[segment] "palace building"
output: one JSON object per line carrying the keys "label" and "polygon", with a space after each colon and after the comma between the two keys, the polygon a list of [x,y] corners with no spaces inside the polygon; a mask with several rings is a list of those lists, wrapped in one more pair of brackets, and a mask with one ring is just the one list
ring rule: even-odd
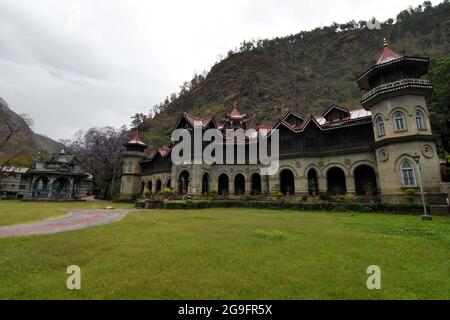
{"label": "palace building", "polygon": [[1,180],[0,187],[0,199],[15,199],[13,198],[28,200],[77,200],[87,196],[90,192],[92,185],[92,176],[83,169],[78,159],[73,155],[62,151],[52,154],[50,158],[46,160],[39,154],[32,168],[17,168],[11,167],[3,168],[3,174],[5,178]]}
{"label": "palace building", "polygon": [[[431,133],[426,100],[432,93],[432,83],[420,78],[427,73],[429,58],[403,56],[394,51],[385,41],[383,52],[377,62],[357,78],[357,84],[363,92],[361,106],[350,108],[332,105],[320,116],[305,116],[290,111],[272,127],[259,127],[260,133],[270,136],[274,129],[279,129],[279,171],[273,175],[260,175],[261,165],[245,162],[241,164],[172,164],[171,153],[175,144],[149,150],[137,132],[126,145],[121,186],[121,199],[138,198],[147,187],[153,194],[170,187],[175,195],[198,195],[212,192],[233,197],[245,194],[274,195],[279,192],[295,197],[300,197],[322,193],[333,194],[376,195],[384,202],[399,202],[405,200],[404,191],[410,188],[415,189],[419,197],[421,182],[427,199],[431,203],[445,203],[445,195],[441,193],[441,175],[435,141],[437,137]],[[215,129],[224,135],[226,129],[247,129],[248,115],[239,113],[236,103],[231,112],[218,121],[212,116],[200,118],[185,112],[181,114],[173,129],[186,129],[192,131],[200,126],[202,130]],[[247,152],[250,144],[244,142]]]}

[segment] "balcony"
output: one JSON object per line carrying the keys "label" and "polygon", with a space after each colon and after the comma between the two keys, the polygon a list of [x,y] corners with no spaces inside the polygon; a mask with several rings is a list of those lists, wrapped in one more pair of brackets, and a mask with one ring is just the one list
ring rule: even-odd
{"label": "balcony", "polygon": [[431,95],[432,89],[433,88],[431,83],[429,80],[412,78],[407,78],[383,84],[376,87],[364,94],[361,101],[364,107],[369,107],[373,105],[379,101],[381,97],[387,94],[390,95],[395,96],[397,92],[407,90],[406,94],[409,93],[416,93],[420,94]]}

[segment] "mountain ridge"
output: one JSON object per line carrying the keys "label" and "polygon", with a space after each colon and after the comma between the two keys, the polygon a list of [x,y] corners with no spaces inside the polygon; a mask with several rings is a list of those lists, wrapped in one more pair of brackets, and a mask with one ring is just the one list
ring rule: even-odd
{"label": "mountain ridge", "polygon": [[191,83],[184,86],[179,95],[167,99],[157,107],[153,117],[147,117],[140,125],[144,140],[152,145],[167,143],[170,133],[170,128],[182,112],[186,111],[198,116],[213,114],[217,119],[225,112],[231,110],[231,105],[236,101],[241,112],[248,113],[251,119],[250,125],[273,124],[288,111],[294,111],[301,114],[320,113],[331,104],[352,108],[360,106],[361,93],[357,86],[355,79],[376,62],[383,49],[383,39],[387,38],[391,47],[400,53],[412,56],[428,56],[432,58],[450,55],[450,4],[447,0],[434,7],[426,3],[420,8],[411,9],[400,12],[395,23],[389,20],[381,24],[381,29],[369,29],[363,22],[329,26],[280,38],[250,42],[244,42],[238,52],[232,52],[224,59],[213,66],[206,76],[195,76]]}
{"label": "mountain ridge", "polygon": [[[37,152],[48,154],[61,150],[64,145],[44,135],[36,133],[31,129],[29,125],[21,116],[14,112],[5,100],[0,96],[0,107],[5,113],[8,118],[7,121],[15,127],[18,131],[15,135],[13,143],[22,143],[26,147],[20,152],[25,154],[21,158],[22,164],[31,164],[31,161]],[[8,152],[8,145],[5,152]],[[2,129],[1,125],[0,129]]]}

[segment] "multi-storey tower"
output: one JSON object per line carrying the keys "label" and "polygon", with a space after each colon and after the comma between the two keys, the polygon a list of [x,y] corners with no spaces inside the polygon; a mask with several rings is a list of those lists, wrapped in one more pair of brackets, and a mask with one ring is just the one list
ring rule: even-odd
{"label": "multi-storey tower", "polygon": [[417,189],[417,195],[420,195],[420,186],[419,167],[421,174],[423,188],[429,202],[440,199],[440,188],[441,180],[438,157],[435,142],[437,137],[432,134],[426,102],[426,98],[430,97],[432,93],[432,85],[430,81],[420,78],[428,72],[429,58],[420,57],[404,56],[391,49],[385,39],[384,49],[376,64],[371,67],[357,79],[360,90],[368,91],[362,96],[362,104],[365,109],[371,111],[375,142],[375,150],[378,168],[381,193],[382,200],[386,202],[404,201],[404,191],[409,188]]}
{"label": "multi-storey tower", "polygon": [[145,155],[146,144],[143,142],[139,134],[139,131],[137,130],[133,137],[125,144],[125,148],[123,164],[123,170],[121,182],[121,188],[120,197],[123,199],[132,199],[138,196],[141,192],[141,186],[140,182],[141,168],[139,162],[142,161]]}

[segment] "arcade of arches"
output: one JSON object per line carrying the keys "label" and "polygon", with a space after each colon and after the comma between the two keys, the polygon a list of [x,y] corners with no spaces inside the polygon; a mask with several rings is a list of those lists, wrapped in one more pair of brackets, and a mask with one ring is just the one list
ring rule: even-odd
{"label": "arcade of arches", "polygon": [[[200,176],[194,185],[192,169],[183,169],[178,173],[174,185],[171,178],[158,176],[146,181],[141,181],[141,194],[146,188],[153,193],[161,192],[165,188],[175,188],[176,193],[181,195],[192,194],[196,188],[199,194],[206,195],[216,191],[218,195],[225,196],[229,195],[236,196],[247,194],[253,195],[274,193],[278,190],[286,196],[303,195],[316,196],[324,191],[330,195],[339,195],[352,194],[364,196],[378,194],[377,174],[373,167],[367,164],[360,164],[350,168],[344,168],[335,164],[321,170],[317,167],[307,167],[304,172],[304,176],[299,176],[298,171],[290,167],[282,167],[276,176],[263,176],[257,171],[246,173],[242,171],[232,173],[225,171],[216,172],[207,170],[196,174]],[[64,183],[59,185],[58,190],[64,190]],[[44,186],[46,181],[41,182]]]}

